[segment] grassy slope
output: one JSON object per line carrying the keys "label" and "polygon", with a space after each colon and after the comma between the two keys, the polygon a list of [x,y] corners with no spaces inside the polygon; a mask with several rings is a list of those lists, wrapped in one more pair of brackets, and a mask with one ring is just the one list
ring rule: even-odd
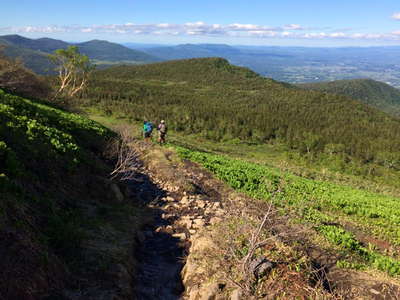
{"label": "grassy slope", "polygon": [[341,80],[329,82],[325,82],[304,84],[299,84],[298,87],[324,92],[345,95],[355,99],[361,100],[365,103],[380,109],[392,115],[396,116],[400,116],[400,90],[382,82],[369,79],[354,79],[352,80]]}
{"label": "grassy slope", "polygon": [[[65,288],[76,289],[83,289],[93,280],[106,280],[109,288],[113,283],[107,275],[107,271],[113,263],[128,263],[127,257],[131,249],[127,249],[128,241],[132,239],[142,217],[137,216],[143,212],[125,203],[118,203],[107,178],[111,168],[101,156],[106,140],[113,135],[109,130],[95,122],[41,103],[8,94],[0,89],[0,250],[2,254],[0,265],[2,272],[0,287],[0,298],[15,299],[41,298],[45,295],[56,293]],[[113,244],[108,243],[112,236]],[[89,259],[97,263],[89,263]]]}

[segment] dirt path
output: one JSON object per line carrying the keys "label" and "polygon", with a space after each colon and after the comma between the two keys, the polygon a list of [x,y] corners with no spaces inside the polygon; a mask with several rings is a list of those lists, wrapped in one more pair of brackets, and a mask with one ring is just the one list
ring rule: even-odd
{"label": "dirt path", "polygon": [[[221,195],[217,190],[207,187],[203,183],[210,175],[204,174],[197,169],[193,171],[189,166],[195,166],[186,161],[185,166],[175,167],[169,164],[168,169],[161,173],[157,165],[143,170],[130,185],[129,192],[136,197],[141,204],[150,208],[153,216],[153,222],[145,227],[138,238],[141,246],[136,256],[139,263],[134,284],[136,299],[164,299],[168,300],[179,299],[183,297],[184,288],[181,276],[181,272],[190,248],[190,238],[205,226],[220,220],[223,213],[221,202]],[[174,176],[164,176],[169,173],[175,174],[179,171],[180,180],[175,180]]]}
{"label": "dirt path", "polygon": [[142,204],[151,208],[153,216],[153,222],[145,227],[143,231],[138,237],[141,247],[135,254],[139,263],[134,284],[135,289],[136,299],[161,299],[172,300],[179,299],[183,291],[183,287],[180,273],[184,265],[182,259],[185,255],[186,250],[185,245],[181,243],[180,239],[172,236],[172,234],[160,229],[169,225],[169,222],[163,218],[164,212],[162,208],[163,204],[159,199],[165,196],[168,192],[164,190],[157,185],[147,175],[141,174],[136,177],[137,181],[132,182],[130,186],[130,191]]}

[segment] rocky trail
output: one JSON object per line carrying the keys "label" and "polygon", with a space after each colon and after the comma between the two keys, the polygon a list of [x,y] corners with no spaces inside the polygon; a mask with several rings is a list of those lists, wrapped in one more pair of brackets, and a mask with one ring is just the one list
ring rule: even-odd
{"label": "rocky trail", "polygon": [[[153,222],[147,225],[139,234],[137,238],[141,246],[136,255],[139,264],[134,284],[136,299],[164,299],[168,300],[181,299],[185,290],[181,273],[191,245],[191,239],[196,233],[207,225],[219,222],[224,214],[221,202],[221,196],[218,191],[206,187],[203,183],[207,179],[207,175],[185,168],[179,170],[185,178],[193,187],[190,191],[186,191],[187,186],[181,186],[172,180],[161,178],[155,170],[145,169],[143,173],[137,175],[135,179],[129,186],[129,192],[143,205],[148,207],[152,210]],[[186,161],[186,165],[191,164]]]}

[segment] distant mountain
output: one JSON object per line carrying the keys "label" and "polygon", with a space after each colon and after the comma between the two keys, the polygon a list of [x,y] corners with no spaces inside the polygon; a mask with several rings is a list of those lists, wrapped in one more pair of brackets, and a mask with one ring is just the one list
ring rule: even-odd
{"label": "distant mountain", "polygon": [[181,44],[183,45],[158,47],[154,48],[142,49],[147,53],[151,55],[159,57],[165,60],[185,59],[190,58],[218,57],[228,58],[233,55],[237,55],[241,53],[240,50],[228,45],[222,44]]}
{"label": "distant mountain", "polygon": [[326,82],[303,84],[296,85],[302,88],[315,90],[323,92],[332,93],[349,96],[354,99],[359,100],[367,104],[382,110],[388,113],[396,116],[400,116],[400,90],[393,87],[385,83],[369,79],[355,79],[351,80],[342,80]]}
{"label": "distant mountain", "polygon": [[32,50],[39,51],[47,53],[50,53],[58,49],[68,47],[70,44],[66,42],[59,40],[49,38],[31,39],[27,38],[17,35],[7,35],[3,36],[0,36],[0,39],[8,42],[8,43],[18,47],[27,48]]}
{"label": "distant mountain", "polygon": [[54,67],[47,57],[48,54],[53,52],[57,49],[65,48],[71,45],[77,45],[82,54],[86,55],[101,67],[112,64],[124,63],[139,64],[160,61],[160,59],[143,52],[131,49],[118,44],[105,41],[95,40],[75,44],[49,38],[31,39],[16,35],[0,36],[0,45],[5,46],[4,54],[10,57],[20,57],[27,67],[37,73],[42,74],[48,74]]}
{"label": "distant mountain", "polygon": [[5,46],[4,50],[4,54],[9,57],[14,58],[20,58],[23,62],[26,67],[30,69],[39,74],[47,74],[53,70],[54,66],[50,61],[47,56],[49,54],[38,51],[32,50],[28,48],[19,47],[12,44],[6,40],[5,40],[0,37],[0,45]]}
{"label": "distant mountain", "polygon": [[160,59],[150,55],[141,51],[130,49],[122,45],[101,40],[94,40],[86,42],[75,44],[77,45],[81,53],[86,55],[93,59],[104,61],[116,62],[120,61],[151,62],[160,61]]}
{"label": "distant mountain", "polygon": [[157,44],[139,43],[128,42],[126,43],[122,43],[123,46],[133,49],[140,50],[151,48],[164,47],[169,47],[174,45],[161,44]]}

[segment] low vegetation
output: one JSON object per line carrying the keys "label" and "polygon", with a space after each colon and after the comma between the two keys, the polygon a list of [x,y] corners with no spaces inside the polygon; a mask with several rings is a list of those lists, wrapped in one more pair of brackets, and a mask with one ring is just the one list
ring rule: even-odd
{"label": "low vegetation", "polygon": [[355,255],[367,265],[389,273],[393,275],[400,275],[400,261],[396,260],[396,256],[386,256],[370,248],[357,240],[353,234],[345,229],[345,225],[349,223],[360,230],[364,230],[365,235],[371,235],[384,240],[397,247],[400,243],[400,233],[398,229],[399,220],[397,214],[400,208],[398,199],[371,193],[329,183],[310,180],[279,172],[278,170],[259,165],[212,154],[198,152],[178,147],[178,151],[182,157],[199,163],[222,179],[235,189],[256,198],[274,201],[272,202],[286,212],[291,211],[298,217],[300,221],[310,223],[320,233],[330,241],[348,252],[350,258]]}
{"label": "low vegetation", "polygon": [[[26,99],[0,90],[0,233],[2,257],[0,264],[2,271],[0,287],[0,299],[40,299],[45,296],[63,297],[59,293],[66,289],[75,290],[87,288],[97,280],[110,280],[107,270],[115,263],[129,264],[129,268],[134,268],[134,262],[128,258],[133,248],[129,248],[145,214],[142,209],[137,208],[117,197],[114,191],[117,185],[108,179],[112,167],[102,154],[109,139],[115,135],[100,124],[77,115],[66,112],[43,102]],[[102,288],[94,291],[99,294],[113,285],[101,284]]]}

